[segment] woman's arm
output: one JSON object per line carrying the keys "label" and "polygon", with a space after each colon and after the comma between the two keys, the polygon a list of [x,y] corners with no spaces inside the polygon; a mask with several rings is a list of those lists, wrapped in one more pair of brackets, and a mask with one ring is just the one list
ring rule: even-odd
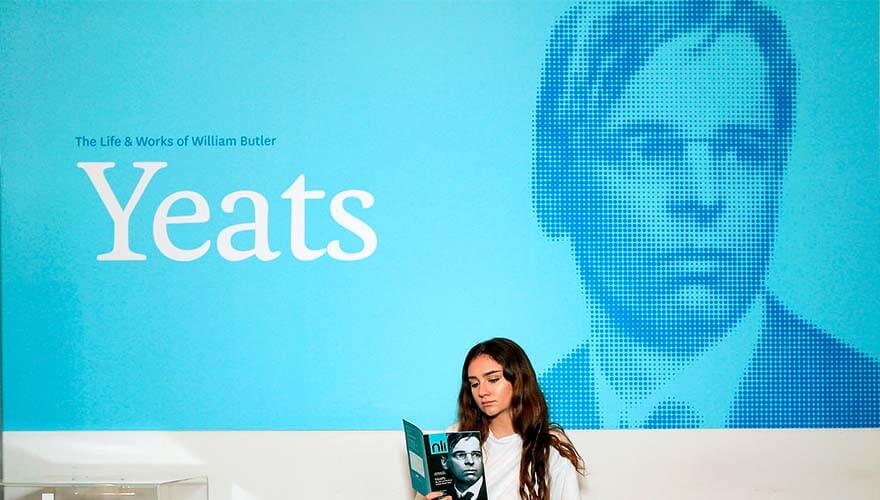
{"label": "woman's arm", "polygon": [[580,500],[581,496],[579,481],[579,474],[575,468],[571,461],[559,454],[558,450],[551,447],[549,465],[549,474],[550,500]]}

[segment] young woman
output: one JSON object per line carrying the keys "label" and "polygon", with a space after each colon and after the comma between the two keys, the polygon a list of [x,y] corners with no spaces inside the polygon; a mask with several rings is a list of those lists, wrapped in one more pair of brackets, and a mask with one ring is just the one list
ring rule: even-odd
{"label": "young woman", "polygon": [[[481,431],[485,478],[489,500],[577,500],[579,496],[578,475],[584,472],[581,458],[560,427],[550,422],[545,399],[538,386],[535,372],[526,354],[518,344],[506,338],[494,338],[476,345],[467,353],[462,370],[462,383],[458,399],[458,422],[456,431]],[[442,492],[427,495],[428,500],[441,498]]]}

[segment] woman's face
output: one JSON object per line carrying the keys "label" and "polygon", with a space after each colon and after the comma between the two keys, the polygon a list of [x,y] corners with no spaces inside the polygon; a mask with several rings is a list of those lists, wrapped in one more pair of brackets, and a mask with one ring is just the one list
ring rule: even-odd
{"label": "woman's face", "polygon": [[509,411],[512,399],[513,387],[511,383],[503,377],[503,367],[488,355],[482,354],[473,359],[468,366],[468,378],[473,398],[481,410],[491,419]]}

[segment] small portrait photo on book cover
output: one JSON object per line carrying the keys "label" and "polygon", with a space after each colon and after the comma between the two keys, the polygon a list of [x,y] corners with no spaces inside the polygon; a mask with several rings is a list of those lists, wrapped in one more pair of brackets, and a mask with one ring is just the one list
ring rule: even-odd
{"label": "small portrait photo on book cover", "polygon": [[481,445],[479,432],[456,432],[447,434],[447,451],[446,455],[440,455],[442,467],[447,471],[451,477],[453,484],[447,491],[454,499],[473,500],[486,500],[487,496],[485,484]]}
{"label": "small portrait photo on book cover", "polygon": [[403,421],[413,489],[426,496],[431,491],[440,491],[456,500],[487,500],[481,445],[481,433],[476,431],[425,433],[417,426],[407,420]]}

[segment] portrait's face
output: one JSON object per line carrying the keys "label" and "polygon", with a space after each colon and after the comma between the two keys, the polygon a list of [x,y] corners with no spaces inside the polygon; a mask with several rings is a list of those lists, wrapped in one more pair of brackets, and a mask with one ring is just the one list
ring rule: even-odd
{"label": "portrait's face", "polygon": [[705,33],[679,37],[659,47],[632,77],[613,106],[601,132],[611,152],[591,164],[588,176],[594,185],[574,202],[580,220],[588,221],[570,236],[585,284],[603,306],[617,330],[658,348],[683,352],[697,351],[719,338],[743,315],[761,288],[771,252],[783,162],[773,131],[773,108],[767,92],[767,67],[756,44],[744,34],[722,34],[710,40]]}
{"label": "portrait's face", "polygon": [[483,474],[482,454],[479,439],[475,437],[469,437],[459,440],[453,449],[449,451],[447,463],[447,467],[452,473],[455,479],[456,485],[461,491],[474,484]]}
{"label": "portrait's face", "polygon": [[488,416],[493,418],[509,411],[513,393],[513,384],[503,377],[503,367],[490,356],[483,354],[473,359],[468,366],[468,377],[472,395],[479,408]]}

